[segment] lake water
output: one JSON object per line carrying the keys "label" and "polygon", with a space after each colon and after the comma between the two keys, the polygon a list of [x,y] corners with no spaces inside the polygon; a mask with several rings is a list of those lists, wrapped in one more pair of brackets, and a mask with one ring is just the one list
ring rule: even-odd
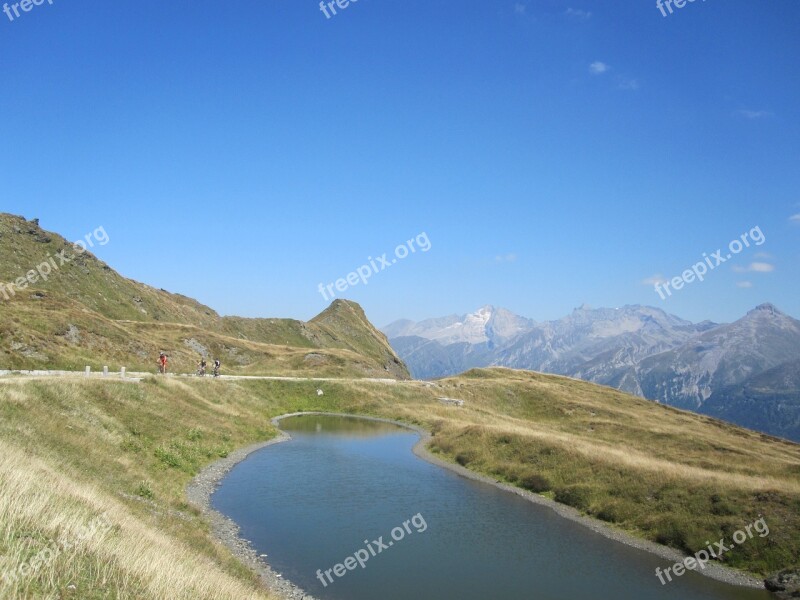
{"label": "lake water", "polygon": [[321,600],[473,600],[502,599],[574,600],[584,598],[647,600],[770,600],[768,592],[728,586],[690,572],[662,586],[655,574],[655,568],[670,566],[667,561],[611,540],[510,493],[459,476],[416,457],[411,451],[419,435],[393,425],[356,418],[308,415],[283,419],[280,428],[290,433],[293,440],[261,449],[236,466],[212,497],[212,506],[239,524],[242,536],[249,539],[275,570]]}

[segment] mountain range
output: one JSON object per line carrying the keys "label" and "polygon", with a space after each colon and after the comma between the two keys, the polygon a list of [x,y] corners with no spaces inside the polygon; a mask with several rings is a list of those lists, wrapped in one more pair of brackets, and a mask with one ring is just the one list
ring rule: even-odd
{"label": "mountain range", "polygon": [[455,315],[416,322],[405,320],[395,321],[382,329],[414,377],[429,379],[452,375],[476,367],[499,366],[561,374],[617,388],[665,404],[718,417],[743,426],[800,442],[800,322],[769,304],[761,304],[732,324],[719,324],[708,321],[693,323],[654,307],[637,305],[594,309],[584,305],[560,320],[540,322],[488,305],[466,315]]}

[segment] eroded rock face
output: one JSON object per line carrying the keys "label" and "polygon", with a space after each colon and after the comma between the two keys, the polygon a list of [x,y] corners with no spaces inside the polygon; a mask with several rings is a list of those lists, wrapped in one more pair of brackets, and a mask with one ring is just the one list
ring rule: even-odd
{"label": "eroded rock face", "polygon": [[64,334],[65,339],[71,344],[77,344],[81,342],[80,332],[78,328],[73,324],[69,324],[67,331]]}
{"label": "eroded rock face", "polygon": [[202,344],[194,338],[184,339],[184,344],[189,348],[198,354],[205,357],[209,355],[209,350]]}
{"label": "eroded rock face", "polygon": [[765,580],[765,586],[767,590],[774,593],[777,598],[784,600],[800,598],[800,567],[785,569],[772,575]]}

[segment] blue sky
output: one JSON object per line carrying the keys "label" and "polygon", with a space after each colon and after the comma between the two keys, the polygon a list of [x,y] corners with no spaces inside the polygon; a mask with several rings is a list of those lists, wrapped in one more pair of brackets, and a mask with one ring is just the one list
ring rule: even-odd
{"label": "blue sky", "polygon": [[[664,17],[653,2],[360,0],[327,19],[313,0],[168,3],[151,1],[48,0],[11,20],[1,12],[0,210],[39,219],[44,227],[75,239],[102,225],[112,240],[95,253],[125,276],[199,299],[224,314],[310,318],[328,305],[317,285],[331,283],[424,232],[431,244],[338,295],[361,303],[374,323],[466,312],[488,302],[540,320],[562,317],[578,305],[650,304],[692,320],[731,321],[765,300],[800,319],[800,215],[800,161],[800,5],[795,1],[698,0]],[[673,277],[758,225],[765,239],[663,301],[647,281]]]}

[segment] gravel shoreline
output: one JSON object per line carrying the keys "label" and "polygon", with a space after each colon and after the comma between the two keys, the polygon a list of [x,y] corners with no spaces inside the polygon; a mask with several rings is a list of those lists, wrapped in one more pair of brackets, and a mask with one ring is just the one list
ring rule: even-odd
{"label": "gravel shoreline", "polygon": [[[647,540],[642,539],[620,530],[613,528],[598,520],[581,514],[578,510],[537,494],[518,488],[465,468],[457,464],[445,461],[429,452],[426,446],[431,437],[429,433],[423,431],[420,439],[413,449],[415,455],[429,462],[450,470],[466,478],[486,483],[503,490],[517,495],[533,503],[548,507],[562,517],[578,523],[607,538],[655,555],[667,561],[664,567],[683,561],[685,556],[678,551]],[[704,569],[695,572],[715,580],[737,586],[761,589],[766,588],[762,580],[724,566],[709,563]]]}
{"label": "gravel shoreline", "polygon": [[236,465],[252,453],[265,447],[292,439],[288,434],[279,431],[279,435],[268,441],[251,445],[231,452],[226,458],[219,460],[205,468],[191,481],[186,490],[188,502],[197,508],[209,519],[214,537],[223,544],[239,559],[258,574],[264,586],[271,592],[281,598],[288,600],[316,600],[316,599],[272,569],[263,557],[259,556],[249,541],[240,536],[240,528],[231,520],[211,507],[210,498],[226,474]]}
{"label": "gravel shoreline", "polygon": [[[233,521],[211,508],[210,497],[228,472],[251,453],[273,444],[290,440],[291,436],[280,430],[278,436],[266,442],[255,444],[232,452],[229,456],[206,467],[187,486],[187,500],[209,518],[215,538],[222,542],[235,556],[258,573],[265,586],[272,592],[287,600],[317,600],[299,587],[284,578],[270,567],[265,560],[256,553],[249,541],[239,537],[239,528]],[[670,564],[683,561],[684,555],[676,550],[636,537],[581,514],[573,508],[469,470],[457,464],[448,462],[434,455],[426,447],[431,438],[430,433],[419,427],[390,419],[330,412],[298,412],[281,415],[272,419],[272,423],[277,429],[282,419],[295,416],[318,415],[352,417],[393,424],[417,433],[420,437],[413,448],[414,454],[423,460],[452,471],[463,477],[489,484],[508,492],[513,493],[533,503],[548,507],[562,517],[580,524],[607,538],[650,553],[664,559]],[[721,565],[710,564],[704,569],[697,572],[712,579],[737,586],[764,589],[764,581]]]}

